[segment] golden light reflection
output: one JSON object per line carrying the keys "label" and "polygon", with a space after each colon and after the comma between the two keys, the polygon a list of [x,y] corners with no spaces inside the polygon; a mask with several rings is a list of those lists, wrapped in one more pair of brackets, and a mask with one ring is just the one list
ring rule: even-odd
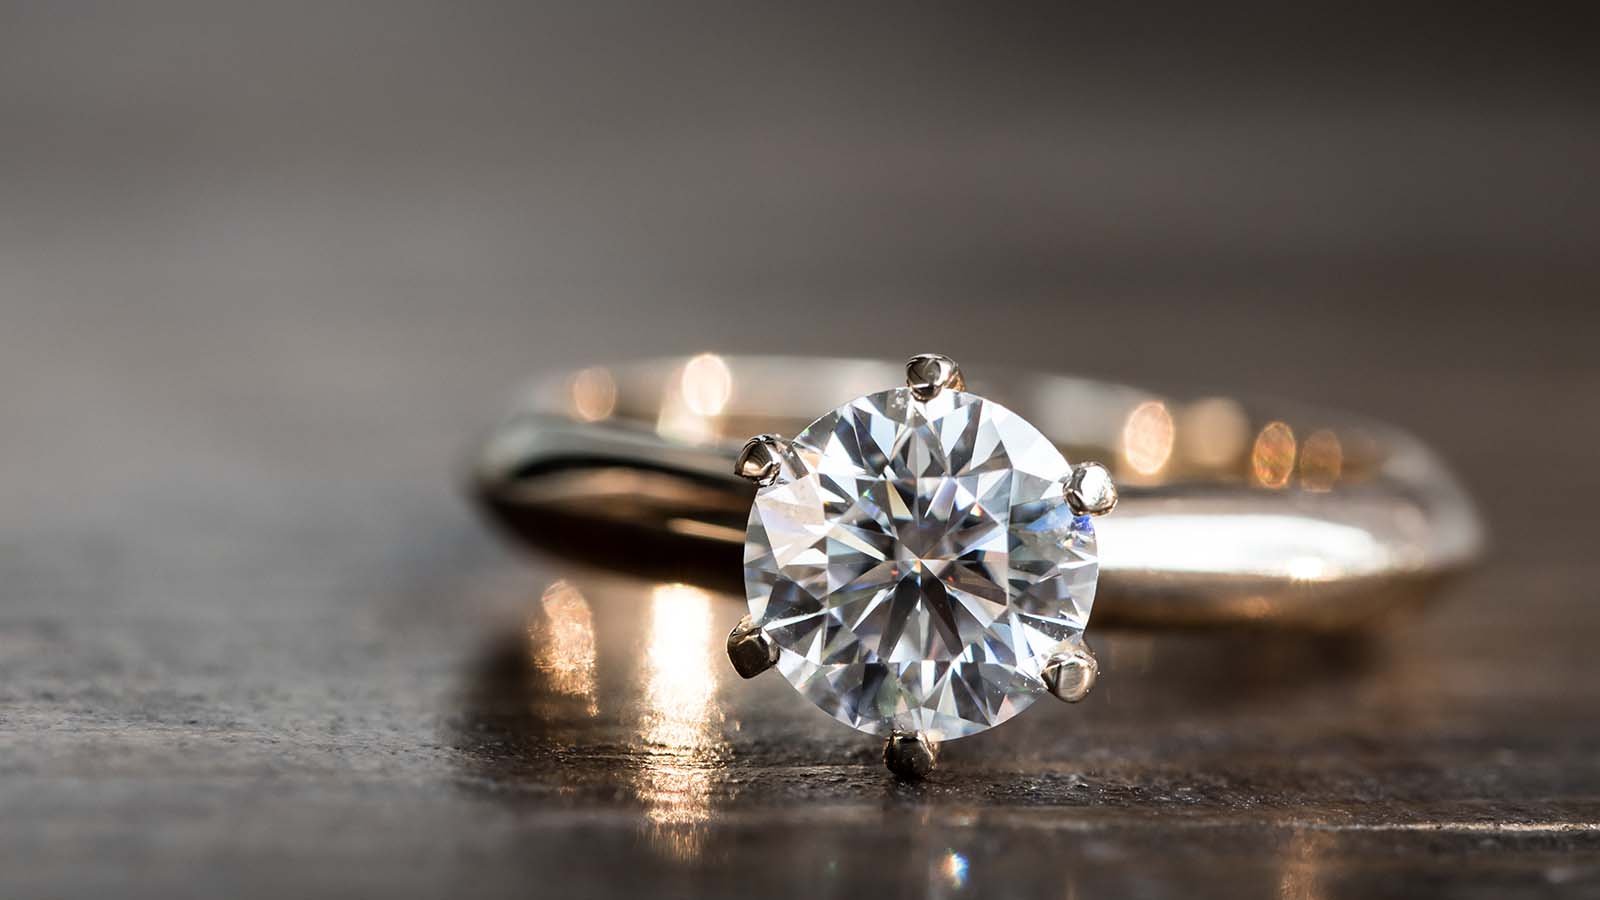
{"label": "golden light reflection", "polygon": [[711,663],[711,599],[705,591],[685,584],[658,585],[652,592],[650,636],[646,656],[647,673],[645,739],[652,744],[675,748],[695,748],[705,744],[711,723],[716,676]]}
{"label": "golden light reflection", "polygon": [[1237,465],[1249,440],[1249,420],[1243,408],[1234,400],[1223,397],[1200,399],[1184,407],[1178,418],[1179,447],[1181,456],[1190,463],[1204,468],[1222,468]]}
{"label": "golden light reflection", "polygon": [[608,418],[615,412],[617,400],[617,385],[610,371],[602,367],[581,369],[573,378],[570,386],[573,415],[586,422],[596,422]]}
{"label": "golden light reflection", "polygon": [[535,667],[545,674],[551,689],[557,693],[584,700],[585,714],[592,717],[598,714],[595,668],[596,650],[592,613],[586,600],[579,590],[566,581],[557,580],[542,595],[539,611],[528,616],[527,629]]}
{"label": "golden light reflection", "polygon": [[702,836],[698,827],[708,818],[713,773],[719,762],[721,713],[714,701],[716,678],[712,641],[712,600],[705,591],[685,585],[659,585],[652,591],[650,627],[644,659],[645,684],[642,737],[648,748],[639,776],[639,794],[653,829],[652,842],[676,859],[692,859],[699,855]]}
{"label": "golden light reflection", "polygon": [[1288,562],[1288,568],[1291,579],[1303,582],[1318,581],[1323,579],[1328,575],[1329,567],[1327,561],[1319,557],[1305,556],[1292,559]]}
{"label": "golden light reflection", "polygon": [[1285,852],[1280,877],[1278,896],[1283,900],[1318,900],[1324,895],[1322,859],[1332,843],[1332,837],[1327,833],[1300,829],[1291,837]]}
{"label": "golden light reflection", "polygon": [[1146,401],[1135,407],[1126,418],[1122,434],[1124,460],[1136,473],[1148,476],[1158,474],[1167,463],[1172,453],[1175,436],[1175,426],[1171,415],[1164,403],[1157,401]]}
{"label": "golden light reflection", "polygon": [[1278,489],[1286,487],[1294,470],[1297,445],[1292,429],[1286,423],[1275,421],[1266,425],[1256,437],[1251,454],[1252,474],[1257,483],[1267,488]]}
{"label": "golden light reflection", "polygon": [[1302,487],[1310,491],[1324,492],[1332,489],[1342,475],[1344,452],[1338,436],[1330,430],[1318,430],[1308,435],[1300,449],[1300,474]]}
{"label": "golden light reflection", "polygon": [[724,410],[732,394],[733,385],[731,372],[723,358],[708,352],[692,358],[685,365],[677,379],[666,387],[657,421],[657,430],[662,436],[691,443],[708,443],[718,435],[718,417]]}
{"label": "golden light reflection", "polygon": [[690,411],[702,416],[715,416],[722,413],[732,393],[732,375],[725,361],[716,354],[706,353],[691,358],[683,369],[680,388],[685,404]]}

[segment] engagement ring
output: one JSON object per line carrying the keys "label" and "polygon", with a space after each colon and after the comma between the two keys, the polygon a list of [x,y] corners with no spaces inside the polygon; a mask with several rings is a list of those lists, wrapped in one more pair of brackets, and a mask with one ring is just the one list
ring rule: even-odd
{"label": "engagement ring", "polygon": [[810,701],[845,725],[885,739],[884,761],[900,778],[921,778],[932,769],[940,743],[993,729],[1047,694],[1074,703],[1093,689],[1099,666],[1083,636],[1100,593],[1096,625],[1353,628],[1414,604],[1472,561],[1482,544],[1482,529],[1469,499],[1430,450],[1395,428],[1310,410],[1271,413],[1226,397],[1175,398],[1118,385],[1041,374],[993,378],[977,393],[952,358],[918,354],[899,373],[886,364],[837,360],[705,356],[589,370],[541,382],[490,437],[475,464],[473,491],[498,522],[536,544],[624,569],[734,589],[740,568],[749,612],[727,638],[731,665],[746,679],[774,668]]}

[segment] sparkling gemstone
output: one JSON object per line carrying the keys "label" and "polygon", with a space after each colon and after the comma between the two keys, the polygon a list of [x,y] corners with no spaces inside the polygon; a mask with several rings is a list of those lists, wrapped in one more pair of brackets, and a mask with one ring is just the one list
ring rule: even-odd
{"label": "sparkling gemstone", "polygon": [[1090,613],[1098,568],[1090,519],[1074,516],[1064,499],[1062,481],[1072,470],[1061,454],[1034,426],[995,402],[948,388],[924,403],[902,388],[861,397],[812,423],[784,451],[779,481],[759,491],[749,519],[745,555],[745,582],[753,620],[781,649],[777,668],[808,699],[847,725],[869,733],[918,732],[942,741],[981,732],[1017,714],[1045,691],[1040,671],[1052,653],[1079,640]]}

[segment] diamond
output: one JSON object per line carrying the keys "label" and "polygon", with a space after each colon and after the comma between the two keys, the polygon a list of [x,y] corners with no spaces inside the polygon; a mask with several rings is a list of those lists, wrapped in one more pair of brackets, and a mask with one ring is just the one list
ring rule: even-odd
{"label": "diamond", "polygon": [[1053,444],[1021,417],[991,400],[950,388],[922,401],[907,387],[857,398],[813,423],[781,450],[776,482],[759,489],[749,520],[745,554],[745,579],[752,620],[779,648],[778,670],[810,701],[849,726],[872,734],[919,733],[933,740],[947,740],[982,732],[1014,716],[1046,691],[1042,670],[1053,653],[1078,643],[1089,618],[1098,571],[1093,528],[1087,516],[1075,516],[1062,491],[1073,470]]}

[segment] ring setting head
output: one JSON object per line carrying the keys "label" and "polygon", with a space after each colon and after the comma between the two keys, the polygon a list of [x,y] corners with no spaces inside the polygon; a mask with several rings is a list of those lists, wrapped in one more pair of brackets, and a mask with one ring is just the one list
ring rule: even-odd
{"label": "ring setting head", "polygon": [[857,398],[818,419],[790,441],[766,434],[751,440],[739,455],[736,472],[757,485],[745,543],[745,582],[750,614],[729,637],[730,659],[745,678],[773,667],[818,707],[853,728],[886,738],[885,761],[899,778],[918,779],[932,769],[939,742],[977,734],[1006,721],[1046,693],[1074,703],[1092,688],[1098,667],[1083,641],[1099,572],[1092,516],[1109,512],[1117,500],[1109,472],[1094,462],[1072,466],[1042,433],[1004,406],[966,391],[961,369],[948,357],[924,353],[907,362],[907,385]]}

